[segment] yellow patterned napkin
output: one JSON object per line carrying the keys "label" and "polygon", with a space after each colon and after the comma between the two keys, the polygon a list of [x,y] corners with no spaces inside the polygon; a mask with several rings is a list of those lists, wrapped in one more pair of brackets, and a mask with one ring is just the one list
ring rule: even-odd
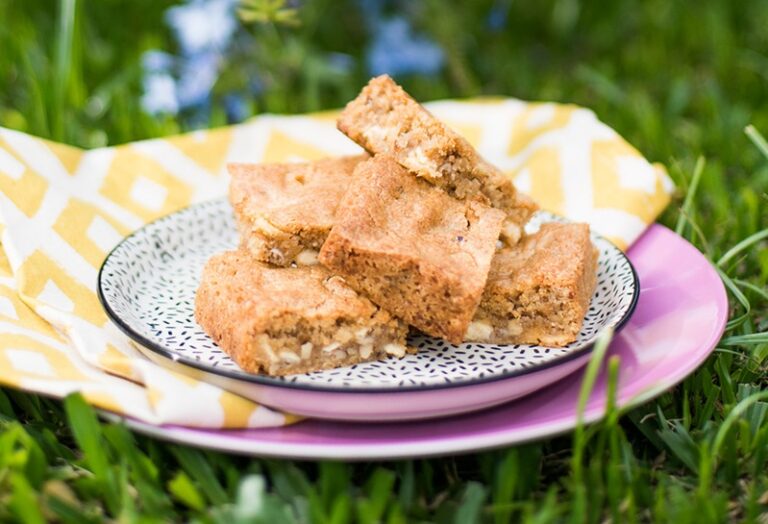
{"label": "yellow patterned napkin", "polygon": [[[358,152],[359,148],[335,129],[335,112],[303,116],[260,116],[242,125],[86,151],[0,128],[0,218],[4,256],[0,255],[0,384],[60,397],[78,389],[95,406],[155,424],[177,424],[201,427],[260,427],[287,424],[295,419],[208,384],[175,373],[146,359],[107,319],[95,294],[96,274],[106,254],[128,233],[153,219],[187,205],[225,194],[227,185],[225,165],[228,161],[265,162],[306,160]],[[429,109],[470,140],[486,158],[511,175],[520,189],[531,194],[544,208],[590,225],[622,247],[630,245],[667,205],[673,186],[662,167],[650,163],[589,110],[572,106],[503,99],[486,99],[465,102],[447,101],[429,104]]]}

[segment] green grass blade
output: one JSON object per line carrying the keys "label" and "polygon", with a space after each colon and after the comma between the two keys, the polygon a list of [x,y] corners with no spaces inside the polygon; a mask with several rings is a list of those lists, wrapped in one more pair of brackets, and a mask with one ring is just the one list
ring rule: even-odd
{"label": "green grass blade", "polygon": [[201,510],[205,507],[205,500],[186,473],[180,470],[168,484],[168,489],[175,499],[192,509]]}
{"label": "green grass blade", "polygon": [[748,236],[728,250],[717,262],[717,266],[722,267],[732,259],[748,248],[759,242],[768,238],[768,228],[767,228]]}
{"label": "green grass blade", "polygon": [[12,419],[16,417],[15,411],[8,396],[6,394],[1,388],[0,390],[0,416]]}
{"label": "green grass blade", "polygon": [[579,392],[577,413],[580,423],[582,423],[585,409],[588,400],[594,387],[601,366],[613,336],[613,330],[609,328],[604,330],[598,337],[584,375]]}
{"label": "green grass blade", "polygon": [[100,520],[93,515],[88,515],[84,509],[75,507],[56,496],[48,496],[46,499],[46,506],[49,512],[56,516],[59,522],[66,524],[77,524],[98,523]]}
{"label": "green grass blade", "polygon": [[733,279],[733,282],[737,285],[744,288],[748,289],[758,295],[764,300],[768,301],[768,290],[765,289],[743,280],[737,279]]}
{"label": "green grass blade", "polygon": [[496,478],[494,483],[492,495],[493,507],[495,512],[494,519],[497,524],[510,521],[512,515],[513,501],[520,474],[519,449],[512,449],[507,451],[504,457],[498,465],[496,469]]}
{"label": "green grass blade", "polygon": [[694,199],[697,193],[699,185],[706,163],[705,157],[700,156],[697,160],[694,169],[690,184],[683,203],[676,225],[675,230],[678,235],[682,235],[687,221],[686,217],[691,215]]}
{"label": "green grass blade", "polygon": [[79,393],[66,396],[64,402],[65,410],[67,414],[72,432],[79,447],[83,450],[85,462],[97,477],[105,478],[109,469],[109,460],[104,449],[100,425],[93,410]]}
{"label": "green grass blade", "polygon": [[744,313],[740,316],[732,319],[728,321],[726,329],[730,330],[742,323],[750,317],[752,308],[750,302],[746,296],[737,286],[729,276],[718,266],[714,267],[727,289],[742,306],[744,309]]}
{"label": "green grass blade", "polygon": [[754,126],[750,124],[744,130],[745,133],[753,143],[761,152],[768,160],[768,142],[763,136]]}
{"label": "green grass blade", "polygon": [[768,391],[759,391],[742,400],[730,411],[718,430],[712,446],[712,454],[715,458],[719,453],[731,428],[750,407],[760,401],[768,399]]}
{"label": "green grass blade", "polygon": [[361,501],[358,510],[358,514],[361,521],[377,522],[382,520],[391,497],[395,481],[395,475],[392,471],[379,467],[374,470],[368,482],[366,491],[367,495],[366,499]]}
{"label": "green grass blade", "polygon": [[755,333],[743,335],[736,335],[723,338],[720,342],[721,345],[729,346],[742,345],[755,345],[768,343],[768,332],[763,332],[759,333]]}
{"label": "green grass blade", "polygon": [[121,506],[116,485],[117,480],[111,470],[110,461],[105,448],[100,424],[92,407],[86,403],[81,394],[75,393],[67,396],[64,401],[65,410],[73,436],[83,453],[83,460],[92,472],[103,492],[109,508],[114,515],[119,514]]}
{"label": "green grass blade", "polygon": [[53,103],[50,116],[52,138],[56,140],[65,140],[65,135],[64,123],[67,91],[70,85],[70,79],[73,67],[73,62],[72,58],[76,11],[76,0],[59,0],[59,15],[57,29],[54,65],[54,75],[52,86]]}
{"label": "green grass blade", "polygon": [[174,446],[172,450],[178,461],[191,478],[195,480],[201,487],[203,492],[213,504],[224,504],[229,501],[229,497],[216,476],[209,461],[206,460],[203,452],[196,449],[178,446]]}
{"label": "green grass blade", "polygon": [[701,244],[700,247],[703,252],[708,258],[712,258],[712,249],[706,234],[704,232],[696,220],[683,209],[681,208],[679,212],[680,214],[685,220],[695,234]]}
{"label": "green grass blade", "polygon": [[471,524],[481,522],[482,507],[486,496],[486,490],[482,485],[476,482],[468,482],[463,495],[459,506],[455,514],[454,522],[457,524]]}
{"label": "green grass blade", "polygon": [[19,474],[13,474],[10,479],[11,492],[9,505],[19,522],[23,522],[26,524],[45,524],[46,520],[42,513],[36,493],[30,485],[25,477]]}

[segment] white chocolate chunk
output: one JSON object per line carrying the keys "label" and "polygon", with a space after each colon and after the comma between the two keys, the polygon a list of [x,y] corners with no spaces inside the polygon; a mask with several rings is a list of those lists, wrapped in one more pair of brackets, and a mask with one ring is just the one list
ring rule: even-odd
{"label": "white chocolate chunk", "polygon": [[480,321],[474,321],[469,324],[464,339],[470,341],[477,341],[481,342],[489,340],[493,332],[493,327],[488,323]]}
{"label": "white chocolate chunk", "polygon": [[402,345],[393,343],[388,343],[383,347],[386,353],[400,358],[404,356],[406,352],[406,347]]}
{"label": "white chocolate chunk", "polygon": [[350,328],[340,328],[337,332],[335,336],[337,342],[341,344],[346,344],[354,338],[354,335]]}
{"label": "white chocolate chunk", "polygon": [[369,336],[371,329],[369,328],[362,328],[355,332],[355,338],[359,345],[365,345],[372,344],[374,340],[372,336]]}
{"label": "white chocolate chunk", "polygon": [[305,265],[303,266],[316,265],[318,262],[318,251],[310,249],[305,249],[298,254],[296,258],[297,265]]}
{"label": "white chocolate chunk", "polygon": [[356,297],[357,293],[353,289],[347,285],[345,280],[341,277],[337,275],[334,275],[324,280],[323,283],[324,287],[329,290],[336,294],[347,297]]}
{"label": "white chocolate chunk", "polygon": [[422,167],[426,164],[429,164],[429,160],[426,155],[422,147],[418,146],[409,151],[405,158],[405,162],[409,168],[418,168]]}
{"label": "white chocolate chunk", "polygon": [[341,346],[342,345],[338,342],[333,342],[323,347],[322,350],[324,352],[332,352]]}
{"label": "white chocolate chunk", "polygon": [[254,230],[265,234],[269,236],[287,236],[286,233],[278,229],[270,223],[262,216],[258,216],[253,222],[252,227]]}
{"label": "white chocolate chunk", "polygon": [[294,364],[298,363],[302,360],[296,353],[289,351],[281,351],[279,354],[280,358],[285,362],[289,364]]}
{"label": "white chocolate chunk", "polygon": [[521,334],[523,330],[523,326],[519,320],[513,319],[508,322],[506,330],[507,335],[516,336]]}
{"label": "white chocolate chunk", "polygon": [[280,249],[276,248],[271,248],[269,252],[269,259],[274,260],[276,264],[285,264],[285,258],[284,254]]}
{"label": "white chocolate chunk", "polygon": [[261,335],[259,338],[259,346],[266,355],[271,362],[274,362],[278,360],[277,356],[273,350],[268,338],[266,335]]}
{"label": "white chocolate chunk", "polygon": [[312,353],[313,345],[310,341],[306,343],[302,344],[300,348],[301,350],[301,359],[306,360],[310,359]]}
{"label": "white chocolate chunk", "polygon": [[366,359],[370,357],[373,351],[373,347],[372,344],[365,344],[361,346],[360,347],[360,356],[364,359]]}
{"label": "white chocolate chunk", "polygon": [[511,246],[517,244],[520,239],[522,235],[522,231],[520,226],[511,221],[507,220],[504,224],[501,231],[501,238],[503,238],[507,244]]}
{"label": "white chocolate chunk", "polygon": [[363,131],[363,134],[367,140],[378,143],[387,139],[389,134],[387,129],[381,126],[374,125],[367,128]]}

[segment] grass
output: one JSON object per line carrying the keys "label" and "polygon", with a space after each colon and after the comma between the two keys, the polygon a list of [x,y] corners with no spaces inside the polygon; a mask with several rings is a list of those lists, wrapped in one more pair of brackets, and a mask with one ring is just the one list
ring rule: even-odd
{"label": "grass", "polygon": [[[11,390],[0,390],[0,521],[121,522],[187,521],[214,522],[615,522],[768,522],[768,194],[768,103],[768,3],[757,1],[735,2],[708,0],[695,4],[662,0],[601,2],[554,0],[533,4],[510,2],[507,26],[496,33],[485,28],[490,1],[451,5],[431,0],[418,4],[401,4],[418,28],[438,41],[447,52],[446,69],[435,78],[405,77],[406,87],[422,100],[494,93],[588,105],[651,159],[666,164],[680,191],[661,220],[687,238],[714,262],[730,293],[733,311],[726,333],[711,358],[678,387],[629,412],[612,408],[605,420],[558,438],[490,452],[441,459],[355,464],[251,459],[178,446],[135,435],[119,424],[102,423],[77,395],[60,402]],[[176,132],[190,125],[188,119],[154,118],[140,112],[139,54],[149,47],[174,48],[161,17],[168,2],[81,2],[61,0],[53,10],[49,2],[0,0],[0,125],[90,147]],[[250,100],[250,111],[301,111],[340,106],[367,77],[362,58],[367,35],[356,3],[315,0],[300,5],[301,26],[266,35],[252,27],[253,39],[264,44],[259,51],[242,50],[268,73],[269,89]],[[303,71],[302,64],[330,51],[351,53],[357,65],[339,77]],[[210,126],[225,123],[217,92],[205,120]],[[615,377],[617,362],[605,363]]]}

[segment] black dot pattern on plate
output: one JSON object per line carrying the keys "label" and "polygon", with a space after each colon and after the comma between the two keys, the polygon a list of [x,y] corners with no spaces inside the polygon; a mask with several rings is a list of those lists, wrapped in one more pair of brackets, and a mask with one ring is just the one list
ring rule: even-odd
{"label": "black dot pattern on plate", "polygon": [[[211,340],[194,320],[194,299],[203,265],[212,254],[236,247],[238,237],[229,203],[222,199],[198,204],[150,224],[122,242],[108,258],[102,271],[101,291],[105,301],[117,317],[132,330],[177,356],[193,360],[212,371],[224,369],[237,375],[248,376]],[[618,324],[631,306],[636,292],[633,270],[617,247],[595,234],[592,239],[599,251],[597,285],[582,329],[576,341],[562,349],[528,345],[500,345],[469,343],[455,345],[427,336],[414,336],[408,341],[420,351],[400,359],[395,358],[331,370],[288,376],[280,380],[319,387],[380,388],[414,387],[467,382],[509,374],[543,365],[590,345],[604,328]],[[540,211],[526,228],[530,233],[545,222],[566,220]]]}

